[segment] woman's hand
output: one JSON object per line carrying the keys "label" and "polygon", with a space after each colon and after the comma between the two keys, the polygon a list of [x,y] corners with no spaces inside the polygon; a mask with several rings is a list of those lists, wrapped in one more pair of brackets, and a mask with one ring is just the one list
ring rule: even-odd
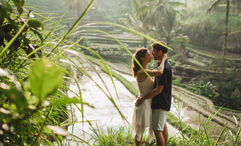
{"label": "woman's hand", "polygon": [[140,105],[144,102],[144,98],[137,97],[139,98],[136,100],[135,106],[139,106]]}

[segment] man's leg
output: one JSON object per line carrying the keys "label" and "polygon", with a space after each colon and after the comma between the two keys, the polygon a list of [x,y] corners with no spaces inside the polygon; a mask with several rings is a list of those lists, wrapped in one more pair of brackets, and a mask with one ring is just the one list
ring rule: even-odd
{"label": "man's leg", "polygon": [[166,122],[168,111],[165,111],[161,109],[156,109],[158,110],[153,110],[152,113],[153,119],[152,124],[156,139],[157,145],[160,146],[166,146],[168,137],[168,133],[166,125]]}
{"label": "man's leg", "polygon": [[163,133],[163,131],[154,130],[155,135],[156,139],[157,146],[165,146],[165,141]]}
{"label": "man's leg", "polygon": [[165,146],[167,146],[168,136],[168,130],[166,125],[166,123],[162,132],[164,138],[165,144]]}

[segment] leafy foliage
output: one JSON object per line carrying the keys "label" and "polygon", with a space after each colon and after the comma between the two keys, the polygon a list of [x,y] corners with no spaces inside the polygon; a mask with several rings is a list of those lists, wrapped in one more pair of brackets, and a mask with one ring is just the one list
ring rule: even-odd
{"label": "leafy foliage", "polygon": [[[51,145],[53,141],[59,141],[63,140],[63,136],[67,136],[72,135],[67,132],[63,132],[65,127],[60,127],[61,124],[69,119],[66,105],[74,103],[75,104],[82,104],[82,100],[79,98],[70,98],[66,96],[66,88],[63,83],[63,80],[65,72],[63,68],[62,68],[53,61],[46,58],[39,59],[33,54],[37,52],[39,57],[42,57],[41,48],[45,47],[49,44],[45,41],[48,36],[52,31],[44,38],[43,35],[43,23],[37,19],[29,18],[32,14],[31,9],[28,13],[24,13],[25,9],[23,8],[24,0],[4,1],[0,5],[0,63],[0,100],[0,145],[32,145],[47,144]],[[69,33],[61,40],[63,41]],[[34,57],[34,61],[30,59]]]}
{"label": "leafy foliage", "polygon": [[194,83],[194,88],[195,86],[198,90],[198,94],[212,98],[215,98],[215,94],[216,96],[215,91],[216,87],[211,83],[209,82],[205,83],[203,80],[199,82],[195,84]]}
{"label": "leafy foliage", "polygon": [[217,92],[221,94],[221,96],[216,100],[219,100],[219,102],[216,101],[218,105],[223,106],[225,106],[233,109],[240,110],[241,104],[241,86],[240,82],[239,82],[235,79],[234,79],[230,81],[232,82],[226,83],[228,82],[220,82],[217,86]]}
{"label": "leafy foliage", "polygon": [[[22,49],[28,54],[32,52],[37,46],[36,45],[38,44],[34,43],[34,40],[29,37],[29,35],[34,34],[36,34],[42,42],[43,38],[40,32],[43,28],[43,24],[39,20],[31,18],[30,20],[29,16],[31,12],[30,10],[27,15],[23,14],[23,10],[24,0],[17,0],[13,1],[2,1],[5,3],[0,5],[0,47],[6,47],[7,45],[10,41],[20,30],[21,26],[26,25],[11,45],[10,50],[6,50],[4,53],[2,49],[0,54],[5,53],[3,58],[1,58],[3,63],[0,67],[8,67],[8,64],[11,64],[12,60],[16,60],[18,56],[17,52],[19,52],[21,48]],[[37,55],[41,56],[41,51],[39,51]],[[32,57],[36,56],[33,53]],[[17,9],[17,14],[15,9]]]}
{"label": "leafy foliage", "polygon": [[[6,83],[2,83],[0,87],[0,97],[2,101],[0,105],[1,110],[0,115],[1,119],[0,124],[5,126],[0,128],[1,133],[2,131],[1,141],[6,144],[11,145],[22,145],[32,143],[32,144],[41,142],[38,140],[40,132],[42,136],[46,137],[51,136],[44,124],[46,124],[48,119],[49,114],[51,114],[55,106],[58,106],[59,104],[48,106],[44,105],[45,102],[49,100],[51,101],[51,98],[46,100],[44,99],[48,96],[56,97],[55,93],[56,89],[63,80],[64,71],[57,66],[46,59],[40,59],[33,63],[31,72],[40,72],[39,77],[35,74],[30,74],[30,84],[27,82],[23,82],[21,85],[18,80],[6,70],[0,69],[1,74],[0,79],[1,81],[5,80]],[[41,75],[41,71],[35,69],[41,69],[44,67],[48,68],[48,71]],[[69,101],[62,104],[62,105],[70,103]],[[6,78],[8,79],[8,83],[6,82]],[[58,77],[56,79],[53,75]],[[32,122],[27,122],[30,120]],[[38,92],[41,91],[41,94]],[[32,92],[30,92],[30,88]]]}

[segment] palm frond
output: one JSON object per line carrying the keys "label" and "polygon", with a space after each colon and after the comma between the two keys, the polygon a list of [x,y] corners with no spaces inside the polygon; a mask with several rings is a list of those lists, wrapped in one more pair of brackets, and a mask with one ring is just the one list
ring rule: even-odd
{"label": "palm frond", "polygon": [[208,7],[208,11],[207,9],[206,14],[209,14],[213,8],[217,7],[217,5],[223,0],[216,0],[210,7],[209,9]]}
{"label": "palm frond", "polygon": [[168,2],[168,5],[172,5],[171,6],[176,8],[178,7],[182,7],[185,8],[186,6],[184,3],[180,2]]}

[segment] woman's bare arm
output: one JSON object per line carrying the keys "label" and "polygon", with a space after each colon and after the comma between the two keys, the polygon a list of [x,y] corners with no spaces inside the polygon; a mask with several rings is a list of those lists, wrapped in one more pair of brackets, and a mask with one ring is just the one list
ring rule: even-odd
{"label": "woman's bare arm", "polygon": [[145,69],[145,72],[142,70],[137,73],[141,76],[146,75],[147,72],[150,76],[157,76],[163,74],[164,69],[164,65],[167,58],[167,54],[164,54],[162,61],[158,68],[159,69],[154,70],[151,70]]}
{"label": "woman's bare arm", "polygon": [[137,106],[141,105],[144,101],[146,99],[151,99],[160,93],[161,93],[164,87],[163,85],[160,85],[158,86],[151,91],[151,92],[146,95],[142,97],[139,97],[138,95],[135,105]]}

